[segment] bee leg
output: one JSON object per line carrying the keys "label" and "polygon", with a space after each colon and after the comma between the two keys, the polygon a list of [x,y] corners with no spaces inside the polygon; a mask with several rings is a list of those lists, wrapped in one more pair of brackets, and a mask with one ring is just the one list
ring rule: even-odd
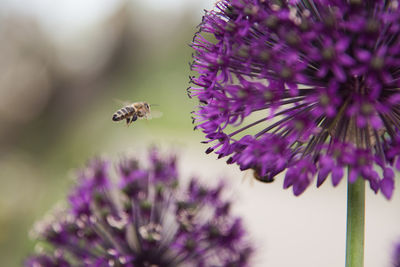
{"label": "bee leg", "polygon": [[130,118],[126,118],[126,125],[129,126],[130,122]]}
{"label": "bee leg", "polygon": [[[130,122],[126,124],[129,126],[132,122],[133,122],[137,120],[137,117],[135,113],[132,117],[133,118],[130,118]],[[129,118],[127,118],[127,122],[129,119]]]}

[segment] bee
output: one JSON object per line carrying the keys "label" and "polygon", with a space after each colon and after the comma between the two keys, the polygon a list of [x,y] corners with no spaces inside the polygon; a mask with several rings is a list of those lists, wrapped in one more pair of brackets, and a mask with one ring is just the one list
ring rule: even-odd
{"label": "bee", "polygon": [[112,120],[115,121],[120,121],[125,119],[128,126],[139,118],[143,118],[147,119],[150,115],[150,105],[146,102],[136,102],[131,104],[130,104],[116,111],[113,115]]}
{"label": "bee", "polygon": [[[242,181],[243,181],[247,178],[249,174],[251,175],[253,176],[253,179],[251,180],[250,181],[251,186],[253,186],[253,181],[256,180],[263,183],[272,183],[274,180],[274,178],[271,178],[267,176],[261,176],[259,175],[257,170],[253,169],[248,170],[245,174]],[[251,172],[251,170],[253,171],[252,175]]]}
{"label": "bee", "polygon": [[254,179],[255,179],[260,182],[265,183],[272,183],[274,180],[274,178],[271,178],[267,176],[260,176],[257,171],[254,171],[253,175]]}

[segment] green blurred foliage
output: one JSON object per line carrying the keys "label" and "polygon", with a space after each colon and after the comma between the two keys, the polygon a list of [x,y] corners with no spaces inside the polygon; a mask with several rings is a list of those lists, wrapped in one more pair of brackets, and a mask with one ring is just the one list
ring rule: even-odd
{"label": "green blurred foliage", "polygon": [[[128,49],[136,50],[128,54],[131,58],[116,66],[118,70],[110,69],[111,74],[102,79],[101,88],[78,107],[63,104],[62,109],[57,108],[57,102],[53,103],[39,117],[17,129],[12,134],[14,138],[0,156],[0,175],[2,182],[0,189],[0,266],[20,266],[26,256],[34,250],[34,242],[27,236],[35,221],[40,220],[51,207],[64,199],[71,185],[77,169],[93,156],[106,156],[115,159],[124,154],[152,144],[178,146],[184,146],[185,140],[199,140],[199,133],[193,134],[193,127],[190,113],[196,103],[188,98],[185,90],[188,86],[189,66],[192,50],[188,45],[191,41],[200,17],[188,11],[188,17],[176,25],[167,38],[155,35],[151,40],[151,44],[145,42],[141,36],[148,34],[139,27],[133,28],[139,44]],[[111,122],[112,114],[122,106],[115,99],[131,102],[144,101],[159,105],[153,108],[163,113],[161,118],[137,121],[128,128],[123,122],[119,123]],[[63,89],[67,95],[69,88],[65,85]],[[80,104],[79,95],[76,101]],[[0,140],[6,144],[8,140]]]}

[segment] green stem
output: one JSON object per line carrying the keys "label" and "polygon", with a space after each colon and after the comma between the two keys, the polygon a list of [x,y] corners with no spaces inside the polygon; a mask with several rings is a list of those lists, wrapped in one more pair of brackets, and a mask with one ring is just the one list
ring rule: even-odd
{"label": "green stem", "polygon": [[347,228],[346,251],[346,267],[364,267],[364,239],[365,205],[365,180],[360,176],[352,185],[349,181],[348,184],[348,189],[347,212]]}

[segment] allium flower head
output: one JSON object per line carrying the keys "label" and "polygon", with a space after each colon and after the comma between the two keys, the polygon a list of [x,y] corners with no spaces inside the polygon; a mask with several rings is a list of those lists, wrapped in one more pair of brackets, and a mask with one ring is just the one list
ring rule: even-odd
{"label": "allium flower head", "polygon": [[46,243],[50,248],[28,258],[25,265],[32,267],[42,266],[47,267],[66,266],[125,266],[134,267],[157,266],[161,267],[176,266],[248,266],[253,249],[246,240],[245,233],[240,219],[232,216],[230,212],[231,202],[226,200],[221,195],[224,188],[223,184],[210,188],[202,186],[196,179],[192,179],[186,188],[179,188],[178,183],[178,175],[175,158],[162,159],[154,149],[150,155],[150,165],[146,168],[142,167],[136,159],[128,159],[119,164],[117,172],[118,181],[112,181],[109,161],[95,160],[80,174],[79,182],[69,196],[69,207],[54,214],[45,222],[40,223],[36,230],[37,237]]}
{"label": "allium flower head", "polygon": [[359,176],[368,181],[375,192],[380,190],[387,198],[391,197],[394,186],[394,167],[400,168],[399,154],[400,150],[400,12],[398,1],[368,0],[221,0],[216,5],[216,9],[206,13],[192,44],[195,51],[192,69],[199,74],[191,78],[190,95],[198,98],[201,104],[194,114],[196,126],[206,134],[206,142],[212,144],[207,152],[215,151],[221,157],[229,156],[228,163],[237,163],[242,170],[251,169],[266,181],[270,181],[278,174],[286,170],[284,188],[292,187],[295,195],[301,194],[317,176],[318,187],[331,175],[334,186],[338,184],[348,168],[350,182],[354,182]]}

